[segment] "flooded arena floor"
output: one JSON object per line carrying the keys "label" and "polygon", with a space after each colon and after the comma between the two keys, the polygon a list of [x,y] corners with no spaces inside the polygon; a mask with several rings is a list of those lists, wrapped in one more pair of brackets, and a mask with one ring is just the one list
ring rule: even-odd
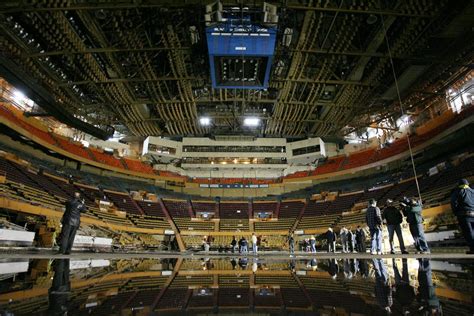
{"label": "flooded arena floor", "polygon": [[320,253],[316,255],[301,253],[291,257],[286,253],[278,252],[261,254],[257,256],[248,255],[209,253],[88,253],[76,252],[68,256],[56,255],[49,251],[4,251],[0,260],[0,315],[205,315],[209,314],[296,315],[382,315],[388,313],[418,315],[470,315],[474,314],[473,301],[473,287],[474,256],[460,253],[438,253],[419,255],[390,255],[374,256],[367,254],[336,254]]}

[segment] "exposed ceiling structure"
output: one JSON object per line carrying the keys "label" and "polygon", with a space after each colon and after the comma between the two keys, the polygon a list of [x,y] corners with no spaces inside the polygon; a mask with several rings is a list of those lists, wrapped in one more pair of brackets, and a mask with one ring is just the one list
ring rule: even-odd
{"label": "exposed ceiling structure", "polygon": [[[391,64],[391,54],[400,90],[408,106],[421,107],[431,96],[439,94],[446,85],[472,69],[474,39],[473,32],[473,1],[424,0],[400,1],[356,0],[320,1],[266,1],[278,7],[277,44],[268,90],[212,89],[205,34],[205,7],[210,1],[175,1],[133,0],[113,1],[34,0],[29,1],[3,1],[0,5],[0,44],[2,48],[0,74],[30,92],[29,96],[48,112],[62,120],[69,115],[69,124],[93,134],[112,126],[130,135],[139,136],[159,135],[170,137],[242,134],[258,136],[299,138],[315,136],[337,136],[349,128],[355,130],[400,113]],[[246,127],[241,123],[248,116],[258,116],[263,123],[256,127]],[[202,115],[211,119],[210,126],[203,126],[198,122]],[[244,1],[246,6],[261,7],[264,1]],[[241,1],[221,1],[224,6],[242,6]]]}

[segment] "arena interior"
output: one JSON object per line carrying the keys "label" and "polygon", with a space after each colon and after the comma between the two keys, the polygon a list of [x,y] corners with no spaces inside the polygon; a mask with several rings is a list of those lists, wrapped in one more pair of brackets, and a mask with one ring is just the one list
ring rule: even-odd
{"label": "arena interior", "polygon": [[[469,191],[474,178],[474,0],[253,0],[174,0],[2,0],[0,10],[0,315],[474,315],[473,210],[459,213],[452,197],[460,190]],[[408,214],[418,206],[422,212],[414,227]],[[388,230],[396,225],[401,231],[391,246]],[[374,230],[380,230],[382,249],[373,246]],[[401,222],[393,226],[387,208],[392,207]],[[74,211],[81,219],[73,223]],[[372,216],[381,221],[371,225]]]}

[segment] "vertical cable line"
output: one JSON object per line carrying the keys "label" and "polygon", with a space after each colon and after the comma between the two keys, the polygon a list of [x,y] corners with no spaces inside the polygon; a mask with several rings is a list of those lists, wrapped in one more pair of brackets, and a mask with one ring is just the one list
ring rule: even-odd
{"label": "vertical cable line", "polygon": [[[400,92],[397,78],[394,65],[391,51],[390,46],[387,35],[387,30],[385,26],[383,15],[380,15],[384,34],[384,36],[388,52],[391,67],[394,80],[401,112],[402,116],[405,115],[405,111],[403,105]],[[407,135],[407,142],[409,150],[411,162],[412,167],[415,179],[415,182],[419,198],[419,202],[422,206],[422,201],[421,192],[417,176],[416,168],[414,160],[412,148],[410,138],[410,131],[408,128]]]}

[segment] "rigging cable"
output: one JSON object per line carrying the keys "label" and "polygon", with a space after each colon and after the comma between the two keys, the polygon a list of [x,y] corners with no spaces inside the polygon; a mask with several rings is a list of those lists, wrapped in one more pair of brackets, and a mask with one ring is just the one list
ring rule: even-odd
{"label": "rigging cable", "polygon": [[[388,53],[396,90],[399,103],[400,109],[402,116],[404,116],[406,112],[405,112],[402,101],[400,92],[397,78],[394,65],[391,51],[390,46],[387,35],[387,30],[385,26],[383,15],[380,15],[384,34],[384,36],[387,48]],[[406,137],[410,155],[411,163],[415,180],[415,182],[418,194],[419,202],[422,206],[422,201],[421,192],[418,180],[413,154],[410,138],[410,130],[408,129],[407,133],[407,137]]]}

